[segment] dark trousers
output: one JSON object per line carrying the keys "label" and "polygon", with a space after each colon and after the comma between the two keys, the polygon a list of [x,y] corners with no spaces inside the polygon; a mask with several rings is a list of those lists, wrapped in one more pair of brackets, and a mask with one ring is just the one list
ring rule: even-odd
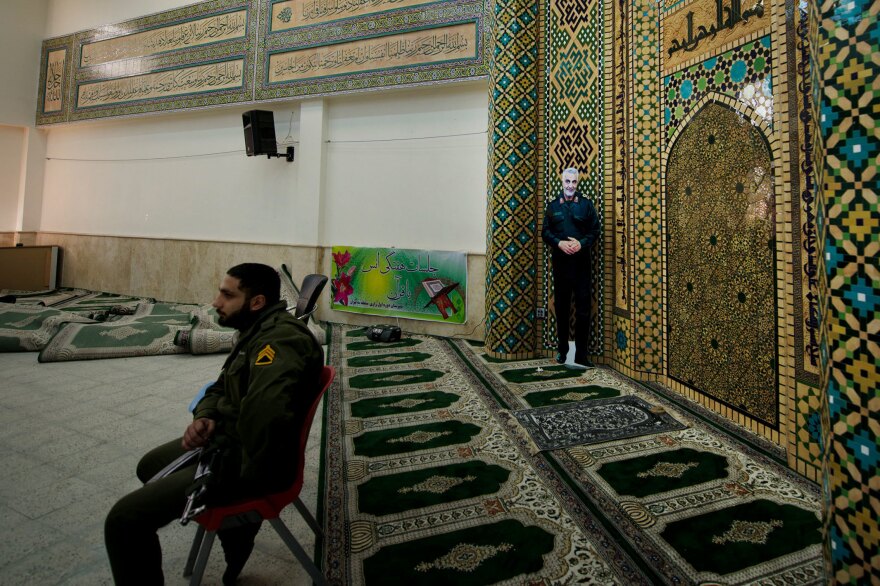
{"label": "dark trousers", "polygon": [[[193,482],[196,464],[192,464],[157,481],[143,486],[122,498],[113,506],[105,521],[105,543],[115,583],[119,585],[160,585],[164,583],[160,545],[156,530],[181,517],[186,501],[186,490]],[[137,476],[144,483],[169,464],[184,453],[180,439],[176,439],[151,450],[138,463]],[[246,550],[249,555],[255,537],[260,527],[260,523],[249,523],[236,528],[217,531],[228,562],[230,555]]]}
{"label": "dark trousers", "polygon": [[589,351],[590,335],[590,306],[591,302],[590,281],[590,268],[588,251],[584,251],[583,259],[579,253],[570,258],[557,258],[561,253],[554,254],[553,260],[554,298],[557,326],[557,351],[565,357],[569,352],[570,310],[572,293],[574,293],[575,305],[575,334],[576,352],[575,361],[586,360]]}

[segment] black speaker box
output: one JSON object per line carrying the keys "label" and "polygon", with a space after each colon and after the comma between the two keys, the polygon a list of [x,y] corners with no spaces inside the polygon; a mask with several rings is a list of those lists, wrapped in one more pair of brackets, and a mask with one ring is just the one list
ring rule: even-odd
{"label": "black speaker box", "polygon": [[254,110],[243,113],[243,123],[246,148],[246,152],[248,156],[259,155],[273,155],[277,154],[277,146],[274,123],[274,116],[272,111]]}

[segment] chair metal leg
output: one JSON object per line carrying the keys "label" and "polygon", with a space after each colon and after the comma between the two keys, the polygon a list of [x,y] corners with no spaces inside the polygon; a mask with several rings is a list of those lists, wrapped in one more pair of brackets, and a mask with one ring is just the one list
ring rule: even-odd
{"label": "chair metal leg", "polygon": [[213,530],[209,532],[205,532],[192,575],[190,579],[190,586],[200,586],[203,576],[216,534]]}
{"label": "chair metal leg", "polygon": [[294,505],[306,522],[314,532],[318,539],[323,539],[324,535],[322,529],[313,516],[303,503],[299,497],[294,501]]}
{"label": "chair metal leg", "polygon": [[204,527],[197,525],[197,529],[186,563],[184,570],[183,577],[191,577],[196,557],[201,547],[205,531]]}
{"label": "chair metal leg", "polygon": [[278,518],[268,519],[272,526],[276,531],[294,555],[309,574],[315,583],[321,586],[328,584],[323,575],[282,521]]}

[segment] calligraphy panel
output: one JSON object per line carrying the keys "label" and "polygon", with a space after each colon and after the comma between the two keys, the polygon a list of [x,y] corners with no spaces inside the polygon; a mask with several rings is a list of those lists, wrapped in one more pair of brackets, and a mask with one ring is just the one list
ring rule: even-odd
{"label": "calligraphy panel", "polygon": [[152,56],[166,52],[200,46],[228,40],[243,38],[246,34],[247,22],[247,8],[231,12],[219,14],[140,32],[82,44],[80,67],[94,66],[117,60]]}
{"label": "calligraphy panel", "polygon": [[[279,30],[274,30],[281,9],[291,8],[290,3],[262,0],[266,16],[259,42],[257,86],[255,92],[255,100],[273,100],[307,95],[312,96],[379,88],[429,84],[484,77],[488,74],[489,52],[486,40],[491,32],[485,28],[488,8],[486,0],[445,0],[420,7],[408,0],[393,4],[387,0],[371,0],[360,5],[366,11],[360,16]],[[313,10],[316,4],[298,4],[300,10]],[[381,5],[387,9],[374,15],[368,11]],[[346,0],[309,0],[315,2],[339,2],[341,7]],[[353,6],[360,0],[348,0]]]}
{"label": "calligraphy panel", "polygon": [[194,94],[242,87],[244,83],[244,59],[235,60],[181,68],[110,80],[78,85],[76,108],[85,108],[110,105],[142,100]]}
{"label": "calligraphy panel", "polygon": [[[209,0],[44,42],[37,120],[39,125],[112,116],[133,115],[156,111],[177,110],[253,100],[253,72],[258,29],[256,17],[259,0]],[[61,87],[49,92],[51,85],[59,83]],[[58,74],[63,68],[64,74],[58,82]]]}
{"label": "calligraphy panel", "polygon": [[484,23],[492,21],[487,0],[209,0],[43,42],[36,121],[38,125],[164,111],[410,85],[430,84],[486,77],[489,66],[488,31]]}
{"label": "calligraphy panel", "polygon": [[471,22],[450,26],[346,42],[332,45],[274,54],[269,57],[269,82],[273,83],[314,78],[320,76],[337,75],[441,62],[459,59],[473,58],[478,44],[476,23]]}
{"label": "calligraphy panel", "polygon": [[348,312],[408,318],[461,324],[466,322],[467,257],[465,253],[457,252],[409,249],[334,246],[332,250],[333,268],[331,309]]}
{"label": "calligraphy panel", "polygon": [[431,3],[437,0],[286,0],[272,4],[270,31],[275,32],[348,18],[363,16],[380,13],[390,10],[412,7]]}
{"label": "calligraphy panel", "polygon": [[67,98],[70,84],[70,58],[73,48],[73,36],[68,36],[44,41],[41,53],[40,79],[38,89],[37,124],[46,124],[61,121],[66,117],[69,107]]}
{"label": "calligraphy panel", "polygon": [[46,69],[46,76],[44,86],[44,94],[43,113],[51,113],[61,111],[63,104],[63,82],[65,70],[67,50],[63,48],[52,51],[48,53]]}
{"label": "calligraphy panel", "polygon": [[630,219],[630,198],[628,178],[630,173],[629,146],[632,140],[629,106],[633,101],[629,85],[631,77],[630,72],[629,56],[632,49],[630,35],[632,26],[627,5],[622,2],[612,2],[611,33],[606,38],[607,62],[611,64],[610,73],[613,91],[608,93],[609,107],[605,118],[611,121],[613,132],[611,139],[613,145],[609,151],[608,163],[610,167],[610,173],[607,179],[613,190],[614,252],[614,308],[620,312],[628,312],[630,301],[630,254],[629,243],[631,226]]}
{"label": "calligraphy panel", "polygon": [[663,19],[662,64],[663,73],[669,72],[699,56],[710,54],[728,46],[735,41],[769,31],[771,11],[764,8],[764,0],[745,0],[751,4],[745,9],[742,4],[744,0],[729,0],[729,5],[725,4],[725,0],[694,0],[668,15]]}

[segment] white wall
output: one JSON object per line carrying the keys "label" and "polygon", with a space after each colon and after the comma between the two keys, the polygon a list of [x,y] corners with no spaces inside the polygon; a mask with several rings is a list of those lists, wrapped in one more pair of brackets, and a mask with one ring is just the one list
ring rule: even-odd
{"label": "white wall", "polygon": [[296,193],[298,166],[290,162],[245,156],[241,114],[245,106],[192,113],[166,114],[134,119],[87,123],[49,129],[41,231],[83,234],[255,242],[285,244],[314,244],[300,241],[296,235],[308,227],[310,220],[295,212],[300,200]]}
{"label": "white wall", "polygon": [[427,248],[485,253],[488,96],[486,81],[461,84],[342,97],[330,100],[328,126],[328,160],[325,233],[329,243],[359,246],[395,246],[405,248]]}
{"label": "white wall", "polygon": [[36,98],[38,91],[40,54],[47,11],[47,0],[3,0],[2,5],[2,18],[0,18],[0,71],[3,77],[2,90],[0,94],[0,124],[23,126],[33,126],[35,122],[36,108]]}
{"label": "white wall", "polygon": [[[183,6],[198,3],[191,0],[150,0],[146,3],[142,0],[48,0],[48,12],[44,33],[46,38],[56,37],[123,21]],[[32,0],[20,0],[26,2]]]}
{"label": "white wall", "polygon": [[13,232],[17,230],[17,220],[23,147],[26,129],[19,127],[0,125],[0,232]]}

